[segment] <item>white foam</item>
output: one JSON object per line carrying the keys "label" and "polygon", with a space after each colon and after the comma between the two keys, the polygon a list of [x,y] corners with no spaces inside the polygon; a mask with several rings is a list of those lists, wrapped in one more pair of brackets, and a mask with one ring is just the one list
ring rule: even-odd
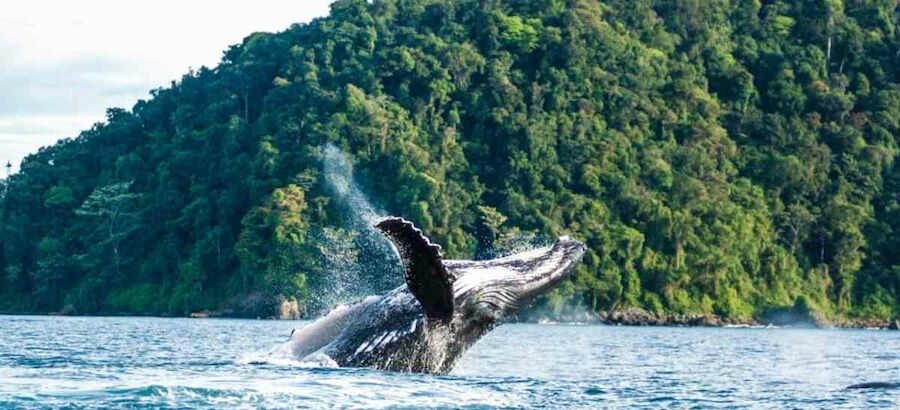
{"label": "white foam", "polygon": [[289,356],[271,354],[267,353],[254,353],[248,354],[238,359],[237,363],[243,365],[273,365],[281,367],[314,368],[338,368],[339,366],[332,358],[322,353],[317,352],[300,359]]}

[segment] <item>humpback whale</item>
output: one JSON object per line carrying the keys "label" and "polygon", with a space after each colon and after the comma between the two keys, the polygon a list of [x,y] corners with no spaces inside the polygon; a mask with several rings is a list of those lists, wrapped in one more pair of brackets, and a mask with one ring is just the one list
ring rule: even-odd
{"label": "humpback whale", "polygon": [[577,265],[586,250],[583,244],[566,236],[560,237],[553,245],[497,259],[481,261],[457,260],[444,260],[439,245],[434,243],[409,221],[401,218],[386,218],[374,226],[389,238],[398,252],[404,268],[406,283],[380,296],[371,296],[350,304],[339,305],[320,318],[294,331],[288,341],[276,349],[275,353],[297,358],[315,357],[321,360],[323,355],[342,367],[368,367],[391,371],[433,373],[441,374],[449,372],[458,358],[483,335],[556,284]]}

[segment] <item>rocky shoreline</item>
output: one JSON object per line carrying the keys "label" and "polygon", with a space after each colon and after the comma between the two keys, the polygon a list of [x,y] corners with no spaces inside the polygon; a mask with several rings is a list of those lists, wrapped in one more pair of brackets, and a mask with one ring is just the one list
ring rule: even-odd
{"label": "rocky shoreline", "polygon": [[[738,318],[726,318],[716,315],[694,314],[660,314],[637,307],[626,307],[600,312],[581,311],[550,315],[534,313],[514,318],[513,322],[530,323],[575,323],[638,326],[709,327],[762,327],[771,326],[786,327],[868,329],[900,330],[900,318],[888,319],[835,318],[829,319],[815,312],[799,313],[793,310],[776,311],[762,317]],[[133,316],[172,317],[156,313],[148,313],[104,312],[85,315],[72,312],[0,312],[0,315],[48,315],[71,316]],[[312,319],[303,316],[296,302],[283,300],[274,315],[256,316],[255,319],[284,320]],[[211,311],[205,310],[192,313],[187,317],[200,319],[207,318],[254,318],[254,316],[242,315],[230,310]]]}
{"label": "rocky shoreline", "polygon": [[715,315],[693,314],[660,314],[636,307],[628,307],[597,313],[584,311],[556,316],[552,318],[538,315],[526,318],[526,322],[546,323],[551,322],[590,323],[599,323],[611,325],[646,326],[709,327],[751,327],[780,326],[822,328],[888,329],[895,330],[900,330],[900,319],[852,319],[846,318],[828,319],[817,313],[802,314],[791,311],[783,311],[775,312],[765,317],[735,318],[725,318]]}

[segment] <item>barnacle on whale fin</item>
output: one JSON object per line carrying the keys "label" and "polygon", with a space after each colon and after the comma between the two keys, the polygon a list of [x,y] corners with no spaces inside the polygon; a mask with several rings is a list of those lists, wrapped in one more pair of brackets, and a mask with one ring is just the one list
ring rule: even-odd
{"label": "barnacle on whale fin", "polygon": [[443,264],[443,257],[441,253],[441,246],[432,242],[427,236],[410,221],[402,218],[391,217],[383,220],[374,225],[392,241],[399,251],[405,270],[405,279],[409,289],[423,307],[426,317],[449,321],[453,314],[454,306],[452,284],[454,279]]}

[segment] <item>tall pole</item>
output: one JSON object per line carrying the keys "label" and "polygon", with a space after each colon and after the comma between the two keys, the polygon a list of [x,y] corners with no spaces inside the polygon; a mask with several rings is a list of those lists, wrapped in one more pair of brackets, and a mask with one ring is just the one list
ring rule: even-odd
{"label": "tall pole", "polygon": [[11,170],[12,166],[10,161],[8,159],[6,166],[5,164],[6,172],[7,180],[8,180],[11,174]]}

